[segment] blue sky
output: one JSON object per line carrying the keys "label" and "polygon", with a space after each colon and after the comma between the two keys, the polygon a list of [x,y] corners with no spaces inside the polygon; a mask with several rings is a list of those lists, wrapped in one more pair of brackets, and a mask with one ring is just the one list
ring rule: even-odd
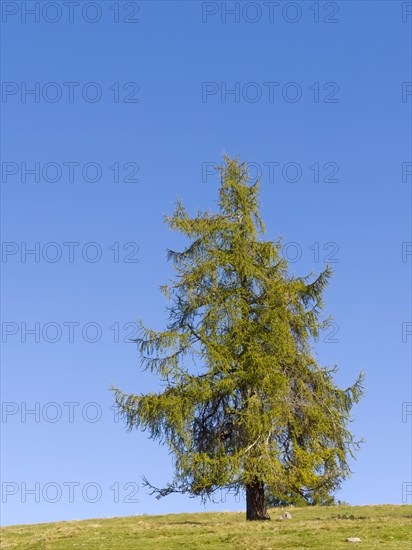
{"label": "blue sky", "polygon": [[[323,365],[339,364],[338,383],[346,388],[363,368],[366,374],[367,395],[355,411],[351,429],[366,441],[338,498],[354,504],[411,502],[411,368],[410,227],[411,183],[410,135],[411,93],[410,57],[412,9],[410,2],[154,2],[74,2],[2,2],[2,304],[2,516],[4,524],[205,510],[198,500],[176,495],[158,501],[141,486],[142,474],[158,487],[171,478],[172,466],[168,451],[138,432],[128,434],[114,416],[110,384],[131,392],[143,392],[159,388],[152,374],[140,372],[135,345],[122,341],[133,333],[137,318],[160,330],[166,321],[165,302],[158,289],[173,274],[164,252],[183,243],[163,225],[163,215],[171,212],[177,195],[191,211],[215,208],[218,184],[209,167],[226,153],[240,155],[262,179],[262,210],[269,238],[283,236],[291,272],[299,274],[322,270],[328,258],[336,271],[326,295],[326,314],[334,314],[336,334],[323,334],[316,351]],[[241,510],[245,504],[226,494],[206,510]]]}

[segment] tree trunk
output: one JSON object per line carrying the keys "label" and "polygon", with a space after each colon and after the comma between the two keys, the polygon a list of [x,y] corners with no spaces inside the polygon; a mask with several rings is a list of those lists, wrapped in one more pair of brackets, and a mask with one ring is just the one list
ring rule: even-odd
{"label": "tree trunk", "polygon": [[264,486],[263,482],[257,481],[252,484],[246,486],[246,520],[269,520],[270,518],[267,512],[267,507],[265,499],[265,493]]}

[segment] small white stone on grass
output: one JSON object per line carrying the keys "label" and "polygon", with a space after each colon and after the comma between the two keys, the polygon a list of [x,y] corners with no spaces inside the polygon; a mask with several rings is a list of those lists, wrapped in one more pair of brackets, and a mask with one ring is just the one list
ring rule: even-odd
{"label": "small white stone on grass", "polygon": [[356,537],[350,537],[345,539],[346,542],[353,542],[351,543],[361,542],[361,539]]}

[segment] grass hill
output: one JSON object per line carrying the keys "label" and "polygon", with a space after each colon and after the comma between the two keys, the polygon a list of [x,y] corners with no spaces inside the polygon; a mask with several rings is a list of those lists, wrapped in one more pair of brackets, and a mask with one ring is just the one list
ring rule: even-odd
{"label": "grass hill", "polygon": [[[336,550],[353,547],[367,550],[410,550],[412,546],[412,506],[381,505],[377,506],[348,506],[271,509],[272,520],[265,522],[246,522],[244,513],[206,513],[127,517],[4,527],[1,531],[1,549],[86,549],[119,550],[134,549],[139,550],[154,549],[167,550],[187,548],[191,550],[206,549],[256,550],[260,549],[285,550],[315,549]],[[357,543],[344,542],[347,537],[358,537],[362,541]],[[281,514],[288,510],[292,515],[292,519],[280,519]]]}

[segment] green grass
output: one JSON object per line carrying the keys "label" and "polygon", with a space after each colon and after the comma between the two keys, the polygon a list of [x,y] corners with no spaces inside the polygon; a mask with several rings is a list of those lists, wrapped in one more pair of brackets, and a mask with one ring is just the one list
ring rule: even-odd
{"label": "green grass", "polygon": [[[2,549],[98,549],[111,550],[136,549],[140,550],[151,549],[232,549],[236,550],[281,549],[293,550],[308,549],[337,550],[351,547],[374,550],[379,549],[385,550],[412,549],[412,506],[351,506],[275,509],[271,510],[272,521],[262,522],[246,522],[244,513],[207,513],[128,517],[5,527],[1,529]],[[280,520],[280,516],[286,509],[292,513],[292,520]],[[362,542],[355,544],[344,542],[347,537],[360,537]]]}

